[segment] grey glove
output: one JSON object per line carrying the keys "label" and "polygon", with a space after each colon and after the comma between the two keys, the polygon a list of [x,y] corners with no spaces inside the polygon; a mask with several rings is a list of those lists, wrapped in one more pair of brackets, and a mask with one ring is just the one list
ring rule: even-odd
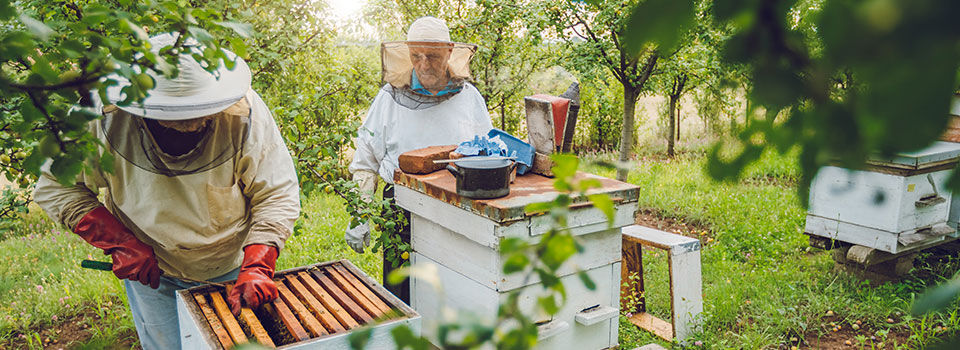
{"label": "grey glove", "polygon": [[363,253],[365,248],[370,242],[370,229],[368,223],[363,223],[353,228],[348,227],[345,231],[344,238],[347,243],[352,249],[358,253]]}

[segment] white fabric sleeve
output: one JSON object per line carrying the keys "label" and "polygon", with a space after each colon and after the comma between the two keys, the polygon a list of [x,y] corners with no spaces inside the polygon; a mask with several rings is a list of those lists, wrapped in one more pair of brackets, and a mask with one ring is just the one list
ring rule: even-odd
{"label": "white fabric sleeve", "polygon": [[391,96],[382,89],[381,89],[368,110],[366,119],[359,129],[355,144],[356,149],[351,163],[348,168],[348,172],[355,173],[361,170],[370,171],[378,175],[381,161],[386,155],[385,130],[384,125],[386,117],[385,113],[389,113],[389,105],[394,103]]}
{"label": "white fabric sleeve", "polygon": [[59,183],[49,170],[49,161],[41,168],[41,173],[33,192],[34,201],[54,220],[63,224],[72,232],[81,218],[94,209],[103,205],[99,201],[95,192],[96,187],[91,190],[83,180],[83,176],[78,177],[78,182],[71,186],[65,186]]}
{"label": "white fabric sleeve", "polygon": [[[48,160],[41,168],[41,173],[35,186],[33,194],[34,201],[55,221],[62,223],[73,232],[80,219],[95,208],[104,205],[98,199],[99,188],[107,186],[104,174],[97,169],[85,169],[78,177],[73,186],[65,186],[58,182],[50,170],[53,161]],[[99,135],[98,120],[88,123],[88,131],[95,135]],[[99,163],[99,154],[95,154],[90,160],[94,165]],[[99,103],[97,109],[101,108]],[[106,152],[110,150],[100,150]]]}
{"label": "white fabric sleeve", "polygon": [[299,182],[292,158],[288,151],[278,128],[268,108],[256,93],[249,93],[248,98],[251,103],[251,131],[238,164],[238,171],[244,196],[249,199],[250,207],[251,227],[243,247],[252,244],[262,244],[274,246],[282,250],[285,241],[292,233],[295,222],[300,214]]}

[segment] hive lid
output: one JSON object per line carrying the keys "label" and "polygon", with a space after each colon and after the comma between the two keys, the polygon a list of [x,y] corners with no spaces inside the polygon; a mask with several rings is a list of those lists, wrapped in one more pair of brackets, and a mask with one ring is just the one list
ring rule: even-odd
{"label": "hive lid", "polygon": [[[530,173],[523,176],[517,176],[514,182],[510,184],[510,192],[509,196],[493,199],[471,199],[459,196],[456,191],[456,181],[449,171],[442,170],[422,175],[410,174],[397,170],[394,175],[396,185],[404,186],[455,206],[482,216],[502,224],[526,219],[529,215],[524,212],[527,204],[554,200],[560,194],[553,186],[553,179]],[[639,186],[583,172],[577,172],[574,181],[590,178],[599,181],[603,187],[588,191],[588,194],[605,193],[618,205],[639,201]],[[586,208],[588,202],[584,199],[581,203],[574,203],[575,207]]]}
{"label": "hive lid", "polygon": [[872,162],[879,163],[885,163],[892,166],[905,166],[913,168],[920,168],[930,164],[953,160],[957,159],[960,155],[960,143],[937,141],[930,146],[924,149],[911,152],[903,152],[889,158],[884,158],[878,157],[873,159]]}

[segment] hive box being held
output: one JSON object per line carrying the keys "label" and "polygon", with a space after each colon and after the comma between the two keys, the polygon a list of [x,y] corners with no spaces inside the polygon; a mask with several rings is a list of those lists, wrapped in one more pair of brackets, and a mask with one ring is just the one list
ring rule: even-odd
{"label": "hive box being held", "polygon": [[359,270],[346,259],[285,270],[273,275],[280,295],[277,299],[255,310],[244,308],[236,318],[225,303],[227,293],[223,288],[207,285],[177,291],[177,302],[182,348],[187,349],[228,349],[240,344],[252,342],[281,349],[350,349],[348,337],[352,330],[372,326],[371,340],[366,345],[371,349],[391,349],[395,346],[389,331],[400,326],[407,326],[416,334],[420,334],[420,315]]}

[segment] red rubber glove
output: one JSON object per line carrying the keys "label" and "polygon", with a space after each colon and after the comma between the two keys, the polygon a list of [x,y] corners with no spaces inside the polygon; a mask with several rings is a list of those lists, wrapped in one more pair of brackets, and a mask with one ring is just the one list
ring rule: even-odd
{"label": "red rubber glove", "polygon": [[274,273],[276,260],[278,256],[278,251],[276,247],[260,244],[252,244],[244,247],[244,257],[236,283],[230,293],[227,300],[233,314],[239,314],[241,307],[241,296],[244,305],[252,308],[256,308],[265,303],[272,301],[278,297],[278,291],[276,285],[272,279]]}
{"label": "red rubber glove", "polygon": [[154,289],[158,288],[161,274],[153,249],[138,239],[112,214],[104,207],[100,206],[83,216],[73,231],[90,244],[103,250],[105,255],[111,255],[113,263],[113,271],[117,278],[135,280]]}

